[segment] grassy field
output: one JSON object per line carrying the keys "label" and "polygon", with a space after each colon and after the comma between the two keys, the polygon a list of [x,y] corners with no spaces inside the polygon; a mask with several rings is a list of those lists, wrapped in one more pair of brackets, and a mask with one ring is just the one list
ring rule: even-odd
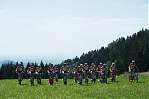
{"label": "grassy field", "polygon": [[48,81],[43,79],[42,84],[43,85],[39,85],[35,84],[35,86],[29,86],[29,82],[28,80],[24,80],[22,85],[21,86],[17,84],[17,80],[0,80],[0,99],[149,99],[149,73],[144,73],[139,75],[140,79],[139,78],[139,83],[132,83],[128,82],[127,75],[122,75],[118,77],[117,82],[113,83],[112,84],[109,80],[108,84],[102,84],[98,82],[97,82],[94,84],[84,85],[86,84],[80,85],[75,84],[73,80],[70,80],[69,79],[67,87],[66,85],[63,85],[62,80],[59,80],[59,82],[54,84],[53,86],[48,85]]}

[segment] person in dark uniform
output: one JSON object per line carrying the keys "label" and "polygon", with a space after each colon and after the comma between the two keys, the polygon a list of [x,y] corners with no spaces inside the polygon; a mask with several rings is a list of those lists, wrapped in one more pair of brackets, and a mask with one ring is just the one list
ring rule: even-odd
{"label": "person in dark uniform", "polygon": [[23,79],[23,76],[24,70],[23,66],[19,65],[18,65],[16,69],[16,73],[18,74],[18,82],[20,86]]}
{"label": "person in dark uniform", "polygon": [[66,64],[65,62],[61,69],[61,73],[63,74],[63,81],[64,85],[67,85],[68,74],[69,72],[68,68]]}
{"label": "person in dark uniform", "polygon": [[139,70],[137,65],[136,64],[134,60],[132,60],[132,61],[129,65],[128,67],[129,71],[129,81],[131,82],[135,80],[138,82],[138,74]]}
{"label": "person in dark uniform", "polygon": [[42,73],[42,69],[39,64],[36,68],[35,72],[37,81],[38,82],[36,83],[41,85],[41,79]]}
{"label": "person in dark uniform", "polygon": [[86,62],[83,67],[84,72],[84,76],[85,82],[87,85],[89,81],[89,66]]}
{"label": "person in dark uniform", "polygon": [[97,82],[96,81],[96,76],[97,72],[96,71],[97,69],[95,64],[93,62],[90,67],[91,77],[92,84],[93,83]]}
{"label": "person in dark uniform", "polygon": [[54,67],[54,71],[55,81],[58,82],[58,79],[59,71],[58,67]]}
{"label": "person in dark uniform", "polygon": [[54,81],[54,73],[53,64],[49,64],[47,71],[49,79],[49,84],[52,85],[53,85]]}
{"label": "person in dark uniform", "polygon": [[116,67],[114,61],[110,67],[110,71],[111,81],[114,82],[116,81],[117,68]]}
{"label": "person in dark uniform", "polygon": [[82,85],[83,75],[83,64],[80,64],[80,66],[78,66],[77,71],[77,79],[78,77],[77,82],[78,84]]}
{"label": "person in dark uniform", "polygon": [[29,75],[30,81],[30,85],[33,86],[34,86],[34,82],[35,72],[35,67],[33,62],[30,67],[29,67],[27,71]]}

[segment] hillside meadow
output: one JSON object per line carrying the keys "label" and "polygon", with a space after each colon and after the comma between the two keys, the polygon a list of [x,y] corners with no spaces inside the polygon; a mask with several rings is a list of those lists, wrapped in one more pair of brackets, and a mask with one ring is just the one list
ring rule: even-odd
{"label": "hillside meadow", "polygon": [[29,84],[29,80],[27,79],[23,80],[22,84],[21,86],[17,84],[17,80],[16,79],[12,79],[0,80],[0,99],[149,99],[149,74],[148,72],[146,73],[141,73],[139,76],[139,81],[137,84],[136,82],[132,83],[128,82],[128,77],[126,74],[118,76],[117,78],[117,82],[113,82],[113,83],[108,80],[108,84],[102,84],[97,81],[95,84],[91,84],[91,81],[88,85],[82,84],[84,85],[79,85],[74,83],[74,80],[70,79],[68,81],[68,85],[63,85],[63,83],[61,79],[60,79],[58,83],[54,83],[54,85],[48,85],[48,83],[47,79],[42,80],[42,85],[37,85],[36,81],[35,84],[35,86],[30,86]]}

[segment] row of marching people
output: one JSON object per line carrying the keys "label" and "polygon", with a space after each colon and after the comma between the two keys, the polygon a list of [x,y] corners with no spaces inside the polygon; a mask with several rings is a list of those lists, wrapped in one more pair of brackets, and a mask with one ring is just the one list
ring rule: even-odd
{"label": "row of marching people", "polygon": [[[88,63],[80,64],[79,66],[75,66],[73,69],[68,67],[66,63],[62,64],[64,65],[60,67],[56,67],[51,64],[50,63],[47,69],[46,70],[47,75],[48,73],[48,84],[53,85],[54,81],[54,79],[57,83],[60,75],[61,76],[63,80],[64,85],[67,85],[67,80],[69,75],[72,74],[73,74],[75,82],[81,85],[83,82],[83,80],[85,84],[89,84],[88,83],[90,79],[92,83],[95,83],[98,78],[101,83],[107,83],[107,78],[110,77],[112,82],[116,82],[117,68],[114,62],[113,62],[109,68],[106,64],[100,63],[99,65],[95,65],[93,62],[91,65],[86,64]],[[41,84],[42,74],[45,73],[45,70],[44,73],[42,68],[42,67],[38,65],[39,66],[34,66],[34,64],[31,65],[31,66],[27,68],[27,73],[29,76],[30,84],[31,86],[34,85],[34,81],[35,77],[37,80],[37,84]],[[138,80],[138,76],[136,72],[137,72],[137,67],[134,60],[129,64],[128,69],[129,67],[129,81]],[[16,71],[18,75],[18,81],[20,85],[23,79],[24,67],[19,65],[18,67],[17,65]]]}
{"label": "row of marching people", "polygon": [[[101,63],[98,65],[97,66],[93,63],[90,65],[89,66],[86,62],[83,66],[83,64],[79,64],[81,65],[75,67],[74,72],[74,78],[76,83],[81,84],[82,84],[84,78],[84,81],[86,84],[90,81],[88,80],[91,79],[91,82],[94,83],[96,82],[96,79],[100,79],[98,80],[102,83],[107,83],[107,78],[110,77],[112,82],[115,82],[116,80],[117,73],[118,71],[115,63],[113,62],[109,67],[105,64]],[[129,64],[128,69],[129,70],[128,73],[129,73],[128,78],[130,82],[134,82],[134,81],[138,82],[138,74],[139,70],[137,64],[136,66],[135,60],[131,60],[133,61]]]}
{"label": "row of marching people", "polygon": [[108,69],[106,64],[104,64],[100,63],[97,67],[93,62],[90,66],[86,63],[83,65],[84,64],[80,64],[80,65],[75,67],[74,74],[75,74],[75,78],[74,78],[76,83],[81,84],[82,84],[84,78],[84,81],[87,85],[89,81],[90,78],[91,80],[92,81],[90,82],[95,83],[97,78],[99,78],[99,81],[102,83],[107,83],[107,79],[108,77],[109,71],[110,71],[111,80],[114,81],[116,80],[116,74],[117,70],[115,64],[116,63],[112,63],[111,67],[110,65],[110,69],[108,72]]}
{"label": "row of marching people", "polygon": [[[68,73],[68,69],[66,68],[66,64],[60,68],[53,66],[53,64],[49,64],[48,68],[47,68],[46,72],[44,72],[42,67],[39,65],[35,66],[32,62],[31,66],[28,67],[26,72],[29,76],[30,85],[33,86],[34,84],[34,80],[37,79],[37,84],[41,84],[41,79],[43,78],[43,74],[47,74],[48,76],[48,81],[50,85],[53,85],[54,81],[54,78],[57,83],[58,81],[58,79],[60,74],[63,75],[64,84],[66,85],[67,83]],[[25,73],[24,67],[20,65],[18,65],[16,69],[16,73],[18,74],[18,82],[20,86],[23,79],[23,76]]]}
{"label": "row of marching people", "polygon": [[[36,66],[36,68],[32,62],[31,67],[30,65],[27,69],[27,74],[29,75],[30,85],[33,86],[34,84],[34,79],[36,78],[37,79],[37,83],[40,84],[41,84],[42,72],[42,68],[40,66]],[[16,73],[18,74],[18,82],[20,86],[23,79],[23,76],[25,72],[24,67],[22,65],[18,65],[16,69]]]}
{"label": "row of marching people", "polygon": [[[62,76],[63,81],[64,85],[67,85],[67,80],[69,75],[72,74],[73,74],[74,78],[76,83],[81,84],[82,84],[84,78],[85,83],[88,84],[90,78],[91,80],[91,81],[95,83],[98,76],[100,80],[100,82],[104,83],[108,83],[107,82],[108,73],[106,64],[99,63],[101,64],[97,66],[93,63],[92,63],[90,67],[87,63],[83,64],[85,65],[81,64],[78,66],[77,66],[72,70],[70,70],[70,69],[65,62],[64,64],[60,69],[60,70],[54,68],[53,65],[50,65],[47,70],[49,78],[49,84],[52,85],[53,85],[54,79],[57,81],[58,81],[58,74],[61,74]],[[110,80],[115,81],[116,78],[116,74],[117,70],[115,64],[116,63],[112,63],[112,65],[110,67],[110,72],[112,79]]]}
{"label": "row of marching people", "polygon": [[[107,78],[107,74],[106,65],[101,63],[97,67],[93,62],[90,67],[86,62],[83,66],[83,64],[80,64],[80,66],[76,66],[73,70],[70,70],[70,67],[69,69],[66,63],[64,63],[60,68],[56,67],[51,64],[49,64],[49,65],[46,72],[47,72],[48,76],[48,81],[50,85],[53,85],[54,81],[54,78],[57,83],[58,81],[59,75],[61,75],[63,80],[63,82],[66,86],[67,85],[67,81],[69,74],[73,74],[74,76],[75,82],[79,84],[82,84],[83,79],[84,79],[86,84],[87,83],[89,82],[89,78],[91,78],[91,81],[94,82],[95,82],[98,76],[99,73],[100,80],[101,82],[105,82],[104,80],[108,79]],[[29,75],[29,79],[31,87],[33,84],[34,86],[34,81],[36,77],[37,80],[37,84],[41,84],[41,82],[43,71],[42,67],[38,65],[39,66],[34,66],[34,64],[31,64],[31,66],[27,68],[27,74]],[[23,75],[25,71],[23,66],[19,65],[16,69],[16,73],[18,74],[18,81],[21,86],[21,83],[23,79]],[[114,63],[113,63],[110,70],[111,70],[111,72],[115,75],[113,75],[115,78],[116,74],[116,68]],[[114,73],[112,72],[115,71]]]}

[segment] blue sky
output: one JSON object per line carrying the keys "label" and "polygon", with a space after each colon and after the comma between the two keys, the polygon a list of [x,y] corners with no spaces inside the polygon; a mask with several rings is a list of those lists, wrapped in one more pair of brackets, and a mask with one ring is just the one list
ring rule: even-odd
{"label": "blue sky", "polygon": [[60,60],[68,58],[71,58],[75,56],[80,56],[84,52],[94,49],[100,48],[101,46],[105,46],[112,41],[122,36],[126,37],[126,36],[136,32],[143,28],[148,28],[148,0],[0,0],[0,55],[1,59],[8,58],[13,58],[25,60],[35,59],[39,59],[39,60],[43,58],[50,61],[55,60]]}

